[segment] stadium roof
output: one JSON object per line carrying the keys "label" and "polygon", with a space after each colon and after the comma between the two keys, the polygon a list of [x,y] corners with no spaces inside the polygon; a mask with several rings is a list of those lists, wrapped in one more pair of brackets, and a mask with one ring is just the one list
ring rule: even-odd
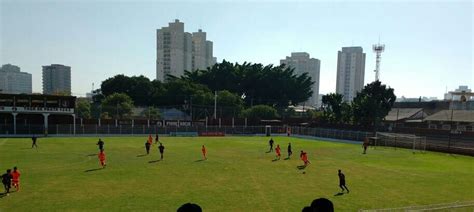
{"label": "stadium roof", "polygon": [[463,122],[474,122],[474,110],[442,110],[430,116],[425,119],[427,121],[444,121]]}
{"label": "stadium roof", "polygon": [[392,108],[385,118],[385,121],[389,121],[406,120],[422,119],[422,118],[427,116],[423,111],[423,109],[421,108]]}

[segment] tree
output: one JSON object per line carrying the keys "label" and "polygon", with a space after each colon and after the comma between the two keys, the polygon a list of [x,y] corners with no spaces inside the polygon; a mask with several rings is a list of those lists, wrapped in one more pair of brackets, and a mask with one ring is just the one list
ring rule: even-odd
{"label": "tree", "polygon": [[386,116],[391,109],[396,99],[393,88],[388,88],[379,81],[377,80],[365,86],[362,91],[357,94],[353,101],[353,107],[354,121],[359,124],[366,127],[372,127],[375,131],[378,124],[382,119]]}
{"label": "tree", "polygon": [[278,118],[277,110],[272,107],[265,105],[257,105],[247,109],[242,112],[242,116],[246,118],[255,119],[271,119]]}
{"label": "tree", "polygon": [[243,101],[239,95],[230,92],[226,90],[222,91],[217,92],[217,105],[221,110],[221,116],[224,117],[234,117],[240,113],[243,107]]}
{"label": "tree", "polygon": [[139,76],[134,76],[130,77],[123,75],[117,75],[102,82],[101,87],[102,94],[106,96],[110,95],[114,93],[123,93],[131,97],[134,102],[138,105],[142,106],[146,106],[150,104],[151,100],[150,98],[154,92],[154,87],[151,81],[146,77],[141,75]]}
{"label": "tree", "polygon": [[164,83],[163,83],[158,80],[154,80],[151,82],[152,88],[153,86],[150,100],[150,104],[153,105],[166,105],[164,95],[166,95],[166,89]]}
{"label": "tree", "polygon": [[198,105],[202,105],[207,106],[213,104],[214,100],[213,99],[213,94],[206,86],[177,78],[171,80],[164,84],[164,89],[165,89],[164,93],[161,97],[163,101],[161,101],[163,104],[176,106],[177,105],[184,105],[188,103],[192,99],[193,104]]}
{"label": "tree", "polygon": [[335,93],[331,93],[329,94],[323,95],[322,99],[323,119],[324,120],[329,123],[340,123],[342,119],[343,98],[344,97],[340,94]]}
{"label": "tree", "polygon": [[280,114],[283,116],[281,117],[288,118],[294,117],[296,116],[296,112],[294,108],[293,107],[289,107],[285,109],[280,111]]}
{"label": "tree", "polygon": [[353,114],[352,105],[346,102],[343,102],[341,106],[341,118],[340,122],[343,123],[348,124],[352,124],[353,116]]}
{"label": "tree", "polygon": [[93,93],[91,105],[91,116],[95,118],[100,118],[102,112],[101,103],[105,98],[106,97],[102,94],[101,89],[97,89],[93,91]]}
{"label": "tree", "polygon": [[111,118],[108,112],[104,112],[100,114],[100,119],[111,119]]}
{"label": "tree", "polygon": [[323,116],[323,112],[315,110],[309,109],[311,110],[307,110],[306,112],[306,116],[312,119],[318,119],[318,120]]}
{"label": "tree", "polygon": [[102,113],[106,112],[106,113],[111,115],[113,114],[115,118],[122,118],[128,116],[130,116],[133,108],[134,107],[132,99],[127,95],[123,93],[115,93],[110,95],[109,95],[102,101],[101,105],[102,109]]}
{"label": "tree", "polygon": [[110,95],[114,93],[124,93],[128,95],[130,94],[130,88],[134,85],[133,80],[129,77],[122,74],[109,78],[102,82],[101,87],[102,94],[106,96]]}
{"label": "tree", "polygon": [[94,104],[98,103],[100,104],[105,97],[102,93],[101,90],[102,89],[97,89],[93,91],[92,101]]}
{"label": "tree", "polygon": [[307,100],[313,94],[311,89],[313,82],[308,74],[297,75],[292,68],[282,65],[278,66],[247,63],[239,64],[234,64],[224,60],[224,61],[204,70],[186,71],[184,75],[181,79],[192,82],[205,85],[212,91],[227,90],[240,96],[247,96],[244,100],[247,105],[251,106],[255,104],[263,104],[280,108],[286,108],[291,101],[296,104]]}
{"label": "tree", "polygon": [[134,102],[136,104],[142,106],[147,106],[149,105],[151,101],[150,97],[153,93],[154,92],[152,83],[148,78],[141,75],[139,76],[132,76],[131,79],[133,80],[133,84],[130,90],[130,96]]}
{"label": "tree", "polygon": [[89,101],[85,99],[78,99],[76,103],[76,110],[78,117],[82,118],[86,118],[87,119],[91,118],[91,105]]}

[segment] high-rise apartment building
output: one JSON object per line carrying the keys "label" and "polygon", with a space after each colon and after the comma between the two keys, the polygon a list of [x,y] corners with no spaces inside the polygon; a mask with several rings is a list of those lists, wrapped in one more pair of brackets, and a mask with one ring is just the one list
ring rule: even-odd
{"label": "high-rise apartment building", "polygon": [[319,95],[320,73],[320,60],[314,58],[310,58],[309,54],[305,52],[293,52],[289,58],[287,55],[286,59],[280,60],[280,64],[285,64],[295,69],[296,74],[301,75],[299,74],[308,73],[314,83],[312,87],[313,94],[310,98],[306,103],[308,105],[317,107],[319,104]]}
{"label": "high-rise apartment building", "polygon": [[355,98],[357,93],[363,89],[364,85],[365,65],[365,61],[366,55],[363,51],[362,47],[343,47],[342,51],[338,51],[337,75],[336,88],[336,93],[343,94],[343,101],[351,101]]}
{"label": "high-rise apartment building", "polygon": [[14,65],[8,64],[4,64],[0,69],[0,93],[20,94],[24,93],[25,94],[32,94],[32,76],[30,73],[22,72],[20,71],[20,67]]}
{"label": "high-rise apartment building", "polygon": [[199,69],[204,69],[214,64],[212,42],[205,39],[207,34],[200,29],[198,32],[190,33],[184,31],[184,23],[183,23],[176,19],[174,22],[170,23],[168,27],[163,27],[157,30],[157,50],[156,73],[156,78],[161,81],[165,80],[167,75],[171,75],[179,77],[183,75],[185,70],[189,71]]}
{"label": "high-rise apartment building", "polygon": [[58,64],[53,64],[48,66],[43,66],[42,74],[43,80],[43,94],[64,94],[71,95],[71,67]]}
{"label": "high-rise apartment building", "polygon": [[206,40],[206,32],[202,32],[201,28],[200,30],[199,28],[198,32],[194,32],[192,35],[192,70],[201,69],[205,69],[208,67],[213,65],[213,45],[212,41],[210,41]]}

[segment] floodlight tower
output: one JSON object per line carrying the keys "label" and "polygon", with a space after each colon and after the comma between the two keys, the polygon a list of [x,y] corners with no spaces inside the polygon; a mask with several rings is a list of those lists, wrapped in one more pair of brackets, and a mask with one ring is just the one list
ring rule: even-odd
{"label": "floodlight tower", "polygon": [[380,68],[381,54],[384,50],[386,45],[378,43],[373,45],[373,50],[376,54],[376,69],[374,70],[375,74],[375,79],[376,81],[379,80]]}

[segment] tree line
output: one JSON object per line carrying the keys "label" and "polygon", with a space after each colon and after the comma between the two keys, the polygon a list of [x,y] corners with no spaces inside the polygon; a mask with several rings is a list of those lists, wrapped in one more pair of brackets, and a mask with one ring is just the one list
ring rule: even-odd
{"label": "tree line", "polygon": [[[130,117],[135,106],[146,108],[140,116],[152,119],[160,118],[160,112],[157,108],[165,107],[178,109],[195,119],[199,119],[213,116],[215,94],[217,99],[217,115],[222,118],[235,117],[243,117],[255,119],[269,119],[289,117],[295,115],[295,111],[287,106],[305,102],[312,94],[311,88],[314,82],[307,74],[296,75],[292,68],[282,65],[278,66],[247,63],[240,64],[224,61],[204,70],[187,71],[180,77],[168,75],[165,82],[151,80],[144,76],[133,76],[117,75],[103,81],[92,102],[82,101],[77,101],[77,111],[80,117],[109,118],[119,118]],[[331,93],[323,96],[321,109],[305,111],[304,115],[308,118],[315,118],[329,124],[346,124],[367,127],[376,127],[389,112],[395,101],[394,89],[385,86],[379,80],[366,85],[351,102],[344,102],[341,94]]]}
{"label": "tree line", "polygon": [[144,76],[133,76],[117,75],[103,81],[91,104],[86,101],[78,101],[77,106],[79,117],[86,117],[121,118],[130,116],[135,106],[148,108],[142,116],[152,118],[161,116],[155,108],[160,107],[175,108],[193,116],[193,118],[202,118],[208,116],[212,116],[214,104],[214,98],[217,94],[218,117],[275,118],[279,117],[279,112],[283,113],[290,104],[296,104],[306,101],[312,94],[311,87],[314,83],[309,75],[305,74],[297,75],[292,68],[283,65],[277,66],[252,63],[232,63],[225,61],[218,63],[204,70],[186,71],[183,76],[177,77],[170,75],[166,76],[166,81],[151,80]]}

